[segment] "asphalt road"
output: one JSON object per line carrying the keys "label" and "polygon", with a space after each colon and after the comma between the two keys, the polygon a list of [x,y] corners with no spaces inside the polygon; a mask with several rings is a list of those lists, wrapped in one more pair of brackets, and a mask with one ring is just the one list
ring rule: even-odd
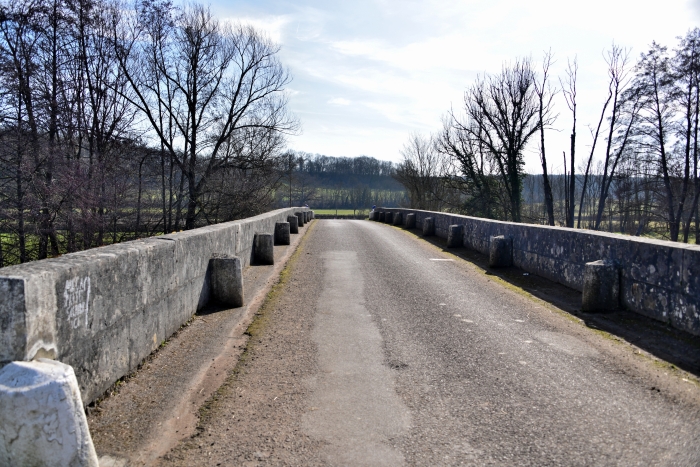
{"label": "asphalt road", "polygon": [[[636,355],[633,347],[589,328],[556,309],[504,285],[501,281],[405,231],[369,221],[318,220],[306,239],[305,252],[294,265],[293,275],[306,278],[307,283],[288,282],[280,292],[279,304],[305,297],[306,311],[297,317],[299,329],[290,348],[267,349],[273,345],[274,322],[256,338],[259,360],[248,361],[231,385],[246,389],[246,393],[269,394],[271,398],[255,406],[254,416],[276,422],[244,435],[250,464],[393,465],[700,465],[700,399],[698,386],[659,364]],[[226,441],[227,434],[247,429],[227,425],[254,402],[242,403],[244,389],[232,390],[228,402],[215,409],[201,430],[214,440],[222,437],[219,466],[232,461],[238,442]],[[208,445],[197,441],[174,456],[185,464],[196,459],[207,465],[200,452]],[[286,423],[298,426],[287,434],[268,434]],[[266,389],[296,385],[298,389],[273,393]],[[298,440],[293,454],[283,439]]]}

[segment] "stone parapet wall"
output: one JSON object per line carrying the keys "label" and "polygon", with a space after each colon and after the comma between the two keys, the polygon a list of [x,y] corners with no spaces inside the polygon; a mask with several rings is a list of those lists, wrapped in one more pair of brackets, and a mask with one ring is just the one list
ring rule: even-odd
{"label": "stone parapet wall", "polygon": [[403,219],[409,213],[416,213],[416,228],[421,229],[425,218],[432,217],[435,223],[435,236],[447,238],[449,225],[462,225],[463,245],[488,255],[490,237],[502,235],[512,239],[514,265],[526,271],[539,275],[582,292],[585,264],[599,260],[613,260],[620,266],[620,299],[623,307],[700,336],[700,246],[595,231],[505,222],[444,213],[405,209],[387,209],[376,210],[386,212],[404,212]]}
{"label": "stone parapet wall", "polygon": [[12,361],[28,361],[42,356],[54,359],[73,366],[80,386],[83,402],[87,404],[97,398],[117,380],[132,371],[163,341],[172,334],[210,299],[208,264],[213,255],[239,256],[244,267],[251,262],[255,232],[273,234],[276,222],[286,222],[288,217],[307,208],[289,208],[274,211],[254,217],[192,230],[102,247],[53,258],[0,269],[0,367]]}

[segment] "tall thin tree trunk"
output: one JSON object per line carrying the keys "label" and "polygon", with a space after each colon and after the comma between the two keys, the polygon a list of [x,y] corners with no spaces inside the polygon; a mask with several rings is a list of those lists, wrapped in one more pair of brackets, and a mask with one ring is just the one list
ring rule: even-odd
{"label": "tall thin tree trunk", "polygon": [[167,208],[166,191],[166,185],[165,162],[165,151],[163,142],[161,140],[161,150],[160,154],[161,164],[161,187],[162,207],[162,211],[163,233],[169,233],[168,216]]}
{"label": "tall thin tree trunk", "polygon": [[185,173],[181,170],[180,176],[179,189],[176,201],[176,206],[175,231],[180,230],[180,223],[182,216],[182,201],[184,196],[185,180]]}
{"label": "tall thin tree trunk", "polygon": [[545,207],[547,215],[547,219],[548,225],[553,226],[555,225],[554,220],[554,214],[552,190],[548,174],[544,141],[544,128],[542,128],[542,112],[540,109],[540,133],[541,155],[541,162],[543,173],[543,184],[545,203]]}
{"label": "tall thin tree trunk", "polygon": [[141,205],[143,188],[142,190],[142,179],[143,181],[142,173],[142,169],[145,157],[141,159],[139,164],[138,177],[138,182],[137,205],[136,219],[135,230],[135,234],[136,238],[140,238],[141,224],[141,211],[142,207]]}
{"label": "tall thin tree trunk", "polygon": [[575,169],[575,152],[576,130],[576,115],[574,110],[574,122],[571,136],[570,159],[569,188],[569,197],[568,195],[569,202],[566,222],[566,226],[572,228],[574,227],[575,197],[575,188],[576,184]]}
{"label": "tall thin tree trunk", "polygon": [[574,201],[569,198],[569,194],[567,190],[568,182],[568,176],[567,172],[566,163],[567,162],[565,152],[561,152],[563,153],[564,183],[564,189],[563,187],[565,202],[564,214],[565,222],[565,226],[568,221],[567,218],[569,211],[569,205]]}

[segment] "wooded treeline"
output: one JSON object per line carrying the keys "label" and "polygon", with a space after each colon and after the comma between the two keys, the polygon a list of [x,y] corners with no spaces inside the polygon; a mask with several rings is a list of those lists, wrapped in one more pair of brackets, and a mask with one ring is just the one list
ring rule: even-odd
{"label": "wooded treeline", "polygon": [[291,79],[277,57],[278,46],[249,26],[218,21],[204,6],[192,2],[179,6],[165,0],[137,0],[131,4],[114,0],[3,0],[0,4],[0,267],[124,240],[249,216],[268,210],[276,202],[275,193],[285,175],[284,136],[297,130],[297,120],[288,113],[285,87]]}
{"label": "wooded treeline", "polygon": [[[613,45],[604,55],[608,76],[607,93],[602,95],[598,121],[590,128],[585,150],[581,142],[578,114],[581,103],[577,101],[578,64],[575,58],[568,60],[564,75],[555,79],[551,73],[553,55],[548,51],[538,65],[528,58],[505,64],[500,74],[484,74],[468,87],[461,107],[445,115],[441,129],[428,137],[412,134],[403,150],[403,162],[397,167],[396,178],[407,188],[412,208],[447,210],[488,218],[656,236],[674,241],[700,241],[699,213],[700,183],[698,167],[698,122],[700,111],[700,28],[688,32],[673,49],[654,43],[634,61],[626,49]],[[570,146],[555,150],[547,145],[546,134],[564,114],[569,118]],[[530,176],[524,173],[524,151],[535,147],[540,156],[542,175]],[[568,108],[560,112],[554,108],[555,96],[561,93]],[[550,167],[564,163],[564,173],[552,176]]]}
{"label": "wooded treeline", "polygon": [[288,170],[283,182],[285,186],[278,191],[278,206],[308,205],[316,209],[342,209],[365,210],[370,209],[372,205],[394,207],[407,203],[406,190],[394,178],[395,166],[392,162],[379,160],[368,156],[350,157],[333,157],[302,152],[288,151]]}

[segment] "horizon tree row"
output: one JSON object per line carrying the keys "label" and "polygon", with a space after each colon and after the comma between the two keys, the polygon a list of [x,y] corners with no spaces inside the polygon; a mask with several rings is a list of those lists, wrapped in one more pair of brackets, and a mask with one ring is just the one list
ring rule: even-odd
{"label": "horizon tree row", "polygon": [[264,211],[275,202],[275,191],[284,175],[284,137],[297,131],[299,122],[288,112],[285,88],[291,78],[278,59],[278,46],[249,26],[218,21],[205,6],[195,3],[176,5],[168,0],[137,0],[131,3],[114,0],[1,0],[0,5],[0,267],[115,242],[248,216]]}
{"label": "horizon tree row", "polygon": [[406,201],[405,189],[393,178],[395,167],[394,163],[367,156],[349,157],[335,157],[290,150],[286,152],[287,162],[287,172],[283,180],[283,186],[277,192],[277,207],[308,204],[316,209],[348,209],[367,210],[373,205],[384,206],[398,206]]}
{"label": "horizon tree row", "polygon": [[[614,44],[604,54],[608,77],[607,93],[603,97],[597,126],[590,128],[592,144],[582,157],[579,152],[577,82],[579,71],[576,59],[569,60],[563,76],[554,85],[551,74],[552,52],[546,52],[538,68],[529,57],[504,64],[501,73],[480,75],[466,90],[461,108],[445,115],[441,129],[429,137],[412,134],[403,149],[403,161],[397,168],[396,177],[408,190],[413,208],[444,209],[488,218],[599,230],[603,229],[636,235],[652,234],[674,241],[688,242],[692,236],[700,243],[699,213],[700,183],[698,161],[698,128],[700,112],[700,29],[695,28],[680,39],[673,51],[654,42],[634,63],[628,50]],[[552,157],[545,140],[546,130],[552,129],[559,115],[555,108],[554,97],[561,92],[571,117],[570,146],[563,152],[564,172],[561,177],[551,175]],[[535,146],[540,156],[542,174],[529,178],[525,187],[524,151]],[[524,207],[523,197],[533,201]],[[534,179],[542,185],[535,188]]]}

